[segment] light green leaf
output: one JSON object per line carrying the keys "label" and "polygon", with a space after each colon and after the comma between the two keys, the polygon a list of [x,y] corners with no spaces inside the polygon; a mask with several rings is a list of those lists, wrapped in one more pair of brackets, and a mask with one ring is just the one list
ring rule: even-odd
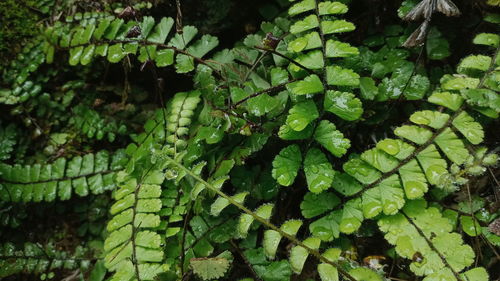
{"label": "light green leaf", "polygon": [[350,44],[338,41],[332,40],[328,40],[326,43],[326,57],[332,58],[343,57],[347,57],[359,55],[359,50],[355,47],[351,46]]}
{"label": "light green leaf", "polygon": [[360,158],[375,168],[382,172],[386,173],[392,170],[398,166],[400,162],[396,158],[377,148],[366,150],[366,151],[362,153]]}
{"label": "light green leaf", "polygon": [[469,155],[469,153],[464,144],[462,140],[458,138],[454,132],[450,128],[446,128],[444,131],[435,138],[435,142],[438,146],[446,155],[449,159],[458,165],[460,165],[464,163]]}
{"label": "light green leaf", "polygon": [[315,0],[304,0],[295,4],[289,8],[288,13],[291,16],[297,15],[304,12],[312,10],[316,8],[316,5]]}
{"label": "light green leaf", "polygon": [[319,22],[317,16],[315,15],[310,15],[301,20],[300,20],[294,23],[290,28],[290,32],[293,34],[297,34],[310,29],[315,28],[319,26]]}
{"label": "light green leaf", "polygon": [[295,39],[288,44],[288,50],[292,52],[298,53],[305,50],[313,49],[321,47],[321,39],[319,33],[315,31],[313,31],[301,37],[299,37]]}
{"label": "light green leaf", "polygon": [[453,94],[449,92],[434,92],[428,99],[429,102],[446,107],[454,111],[458,110],[461,106],[463,103],[463,99],[460,95],[456,94]]}
{"label": "light green leaf", "polygon": [[321,279],[321,281],[337,281],[339,280],[338,273],[337,269],[333,266],[329,264],[323,263],[322,263],[317,266],[318,273]]}
{"label": "light green leaf", "polygon": [[165,43],[165,41],[173,25],[174,21],[172,18],[167,18],[165,17],[161,19],[161,21],[155,27],[152,33],[147,37],[147,41],[155,43],[161,44]]}
{"label": "light green leaf", "polygon": [[364,192],[362,196],[362,209],[365,218],[372,218],[378,215],[382,212],[387,215],[394,215],[403,207],[405,202],[403,189],[400,183],[400,179],[397,175],[393,175],[383,181],[375,187]]}
{"label": "light green leaf", "polygon": [[500,43],[500,37],[498,34],[488,33],[481,33],[477,35],[476,36],[473,41],[474,44],[490,46],[494,47],[498,47]]}
{"label": "light green leaf", "polygon": [[349,274],[354,277],[357,281],[381,281],[383,280],[381,276],[375,272],[367,268],[359,267],[353,269],[349,271]]}
{"label": "light green leaf", "polygon": [[124,58],[126,54],[123,49],[123,47],[121,43],[117,44],[115,44],[110,46],[108,49],[108,53],[107,57],[108,61],[112,63],[116,63],[120,61]]}
{"label": "light green leaf", "polygon": [[362,190],[363,187],[356,179],[345,173],[338,173],[335,177],[332,185],[334,189],[340,193],[345,196],[351,196],[358,193],[358,192]]}
{"label": "light green leaf", "polygon": [[475,145],[476,145],[482,142],[484,138],[484,132],[482,126],[473,119],[468,113],[464,111],[459,114],[452,122],[453,126],[459,130],[466,138],[470,142]]}
{"label": "light green leaf", "polygon": [[394,133],[398,136],[409,140],[417,144],[421,145],[425,143],[431,138],[432,134],[432,132],[424,128],[419,127],[417,126],[409,125],[405,125],[395,129]]}
{"label": "light green leaf", "polygon": [[364,184],[370,184],[374,182],[381,177],[381,173],[370,165],[364,161],[358,158],[354,158],[349,160],[343,164],[343,168],[345,172]]}
{"label": "light green leaf", "polygon": [[463,74],[467,74],[469,70],[474,70],[485,71],[489,69],[491,62],[491,58],[487,56],[482,55],[479,55],[475,56],[469,56],[463,59],[459,64],[457,68],[457,72]]}
{"label": "light green leaf", "polygon": [[355,25],[352,23],[345,20],[336,20],[332,21],[322,21],[321,24],[321,28],[323,32],[323,34],[342,33],[351,31],[355,30]]}
{"label": "light green leaf", "polygon": [[353,233],[358,230],[361,225],[362,221],[364,220],[363,213],[361,209],[361,198],[356,198],[358,199],[353,199],[344,204],[342,212],[342,217],[340,223],[339,228],[342,233],[349,234]]}
{"label": "light green leaf", "polygon": [[343,3],[335,1],[323,1],[325,2],[320,2],[318,5],[319,14],[322,15],[343,14],[347,13],[348,9],[347,5]]}
{"label": "light green leaf", "polygon": [[416,160],[412,160],[404,165],[399,169],[399,174],[400,174],[406,196],[409,199],[415,199],[420,198],[428,191],[428,187],[427,182],[425,175],[422,171]]}
{"label": "light green leaf", "polygon": [[421,125],[425,125],[435,129],[439,129],[441,128],[446,124],[450,117],[448,114],[442,113],[437,111],[425,110],[424,111],[420,111],[413,113],[410,117],[410,121],[416,124]]}
{"label": "light green leaf", "polygon": [[472,237],[479,236],[482,232],[482,230],[480,225],[478,221],[469,216],[465,216],[464,215],[460,216],[460,224],[462,228],[463,231],[468,235]]}
{"label": "light green leaf", "polygon": [[[295,273],[299,274],[301,273],[309,253],[306,249],[300,246],[296,246],[291,249],[290,254],[290,264],[292,269]],[[321,241],[320,239],[314,237],[310,237],[303,241],[304,244],[310,248],[313,249],[317,250],[319,248]]]}
{"label": "light green leaf", "polygon": [[229,268],[230,262],[225,258],[192,258],[190,261],[190,265],[194,273],[199,277],[204,280],[210,280],[219,278],[223,277]]}

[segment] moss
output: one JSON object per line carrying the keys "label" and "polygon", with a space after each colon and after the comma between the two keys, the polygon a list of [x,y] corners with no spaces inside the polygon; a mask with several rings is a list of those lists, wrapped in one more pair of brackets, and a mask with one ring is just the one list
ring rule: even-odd
{"label": "moss", "polygon": [[39,17],[35,9],[29,9],[30,2],[23,0],[1,0],[0,5],[0,66],[5,64],[16,55],[17,52],[21,49],[24,42],[38,32],[36,27]]}

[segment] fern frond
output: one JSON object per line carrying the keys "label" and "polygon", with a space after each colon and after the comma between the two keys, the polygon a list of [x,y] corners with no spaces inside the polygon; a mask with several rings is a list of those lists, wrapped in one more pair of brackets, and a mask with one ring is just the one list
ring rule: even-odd
{"label": "fern frond", "polygon": [[437,208],[431,207],[427,208],[425,200],[416,200],[408,202],[400,213],[392,216],[383,216],[378,220],[378,224],[381,230],[385,233],[385,237],[388,242],[394,245],[397,253],[401,256],[411,260],[410,268],[417,276],[425,276],[424,280],[464,280],[485,281],[489,280],[485,269],[481,267],[475,268],[460,274],[460,272],[473,264],[475,255],[473,250],[469,245],[465,244],[459,234],[451,232],[453,227],[449,220],[441,214]]}
{"label": "fern frond", "polygon": [[178,73],[185,73],[194,70],[196,63],[208,64],[201,58],[218,45],[218,38],[208,35],[204,35],[198,40],[194,40],[198,32],[197,28],[190,26],[185,26],[182,32],[169,36],[174,23],[173,18],[162,18],[157,24],[152,17],[144,17],[142,22],[128,21],[112,16],[101,18],[84,18],[74,27],[68,30],[68,26],[61,24],[49,28],[46,33],[46,40],[51,46],[47,51],[48,58],[52,57],[56,47],[69,50],[69,65],[75,65],[80,64],[85,65],[89,64],[95,56],[106,57],[109,62],[116,63],[128,55],[137,55],[139,62],[154,61],[159,68],[174,64]]}
{"label": "fern frond", "polygon": [[37,37],[28,43],[23,49],[16,59],[12,60],[10,67],[5,69],[2,74],[3,79],[3,83],[7,84],[9,88],[0,88],[0,103],[11,105],[21,103],[26,101],[31,97],[37,96],[42,90],[42,84],[38,81],[37,77],[33,77],[32,73],[35,73],[40,66],[45,62],[45,57],[43,54],[43,38]]}
{"label": "fern frond", "polygon": [[[135,138],[136,143],[129,145],[126,150],[130,158],[125,170],[119,173],[117,179],[119,187],[114,194],[115,203],[110,210],[113,217],[109,222],[107,228],[109,234],[105,241],[104,248],[106,253],[105,264],[108,269],[115,272],[111,280],[154,280],[156,275],[167,270],[162,264],[163,260],[162,239],[158,232],[160,224],[160,214],[163,206],[161,200],[162,190],[161,185],[168,174],[178,172],[170,168],[167,160],[169,156],[181,159],[186,145],[185,139],[189,130],[187,126],[191,123],[191,119],[200,100],[198,91],[177,93],[165,109],[158,111],[154,118],[149,120],[145,125],[145,132]],[[175,179],[180,180],[183,176],[179,174],[175,174]],[[171,233],[171,229],[166,231]]]}
{"label": "fern frond", "polygon": [[[322,254],[318,251],[321,243],[320,239],[316,237],[311,237],[301,241],[294,236],[302,224],[300,221],[291,221],[285,222],[280,228],[269,221],[271,219],[273,204],[264,204],[257,208],[256,211],[252,211],[244,206],[241,202],[245,199],[245,194],[239,194],[232,197],[224,193],[217,187],[204,180],[198,175],[185,167],[174,159],[170,158],[170,163],[182,170],[188,175],[207,188],[216,193],[219,197],[212,206],[211,211],[214,214],[218,214],[230,204],[244,212],[240,217],[237,228],[239,237],[245,237],[251,224],[255,221],[260,223],[269,229],[264,240],[266,251],[268,256],[272,257],[282,237],[286,238],[296,245],[291,249],[290,263],[292,264],[292,268],[296,273],[300,273],[306,260],[309,255],[313,255],[322,262],[321,267],[323,274],[332,273],[332,267],[349,280],[357,280],[347,271],[342,268],[335,260],[331,250]],[[324,281],[330,280],[325,277]]]}
{"label": "fern frond", "polygon": [[52,271],[58,269],[74,270],[79,268],[83,271],[89,268],[92,259],[87,258],[87,249],[78,246],[73,253],[66,252],[57,250],[55,246],[51,244],[43,246],[38,244],[27,242],[22,247],[18,247],[12,243],[7,243],[0,245],[0,278],[4,278],[13,275],[21,273],[28,274],[38,274],[36,275],[48,274]]}
{"label": "fern frond", "polygon": [[62,200],[66,200],[70,199],[73,193],[79,196],[85,196],[90,193],[95,194],[99,194],[105,191],[114,189],[115,184],[113,179],[117,171],[121,170],[126,162],[126,158],[122,151],[118,151],[111,154],[105,150],[94,154],[87,154],[83,156],[77,156],[71,159],[61,158],[50,164],[18,165],[11,165],[0,163],[0,197],[2,201],[13,202],[39,202],[44,201],[49,202],[57,199]]}

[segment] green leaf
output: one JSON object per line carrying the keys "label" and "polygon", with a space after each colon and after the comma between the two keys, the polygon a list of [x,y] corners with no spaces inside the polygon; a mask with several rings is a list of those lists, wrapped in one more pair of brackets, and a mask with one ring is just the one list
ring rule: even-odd
{"label": "green leaf", "polygon": [[345,120],[352,121],[359,119],[363,113],[362,102],[357,98],[353,94],[348,92],[332,91],[327,91],[326,96],[324,100],[324,106],[325,110],[333,113]]}
{"label": "green leaf", "polygon": [[365,218],[374,218],[382,212],[387,215],[395,215],[405,204],[404,194],[398,175],[393,175],[383,181],[375,187],[364,192],[362,196],[362,209]]}
{"label": "green leaf", "polygon": [[446,107],[454,111],[458,110],[461,106],[462,105],[464,100],[461,96],[457,94],[453,94],[449,92],[434,92],[428,99],[429,102]]}
{"label": "green leaf", "polygon": [[432,132],[424,128],[419,127],[417,126],[409,125],[405,125],[395,129],[394,133],[398,136],[409,140],[417,144],[421,145],[425,143],[431,138],[432,134]]}
{"label": "green leaf", "polygon": [[448,114],[442,113],[437,111],[425,110],[424,111],[420,111],[413,113],[410,117],[410,121],[414,123],[415,124],[428,126],[434,129],[439,129],[446,125],[446,124],[450,117]]}
{"label": "green leaf", "polygon": [[198,29],[196,27],[190,26],[184,26],[182,30],[182,33],[176,33],[174,37],[170,40],[168,45],[170,45],[179,49],[185,49],[186,47],[192,40],[196,35],[198,33]]}
{"label": "green leaf", "polygon": [[326,1],[324,2],[320,2],[318,5],[319,14],[322,15],[343,14],[347,13],[348,9],[347,5],[343,3],[335,1]]}
{"label": "green leaf", "polygon": [[399,171],[403,185],[404,190],[407,198],[410,199],[415,199],[420,198],[428,191],[428,187],[425,175],[422,171],[416,160],[412,160],[401,167]]}
{"label": "green leaf", "polygon": [[468,141],[475,145],[479,144],[483,141],[484,137],[484,132],[482,126],[473,119],[468,113],[464,111],[459,114],[452,122],[453,126],[458,129],[463,136],[465,136]]}
{"label": "green leaf", "polygon": [[190,265],[194,273],[199,277],[204,280],[210,280],[219,278],[223,277],[229,268],[230,262],[225,258],[200,258],[196,259],[194,258],[190,260]]}
{"label": "green leaf", "polygon": [[314,0],[303,0],[291,6],[288,11],[288,14],[291,16],[297,15],[305,12],[308,11],[312,10],[316,8],[316,4]]}
{"label": "green leaf", "polygon": [[173,64],[174,60],[174,54],[175,54],[174,50],[170,49],[160,49],[162,50],[158,50],[155,57],[156,65],[159,67],[164,67]]}
{"label": "green leaf", "polygon": [[314,193],[319,193],[329,188],[332,184],[335,173],[331,165],[326,157],[320,150],[316,148],[311,148],[307,153],[304,162],[304,170],[309,190]]}
{"label": "green leaf", "polygon": [[350,86],[354,87],[359,85],[359,82],[360,76],[352,70],[350,69],[345,69],[339,66],[328,66],[327,68],[326,66],[327,78],[327,82],[329,85],[340,86]]}
{"label": "green leaf", "polygon": [[303,95],[320,93],[324,91],[323,85],[320,79],[317,75],[313,74],[313,75],[308,76],[305,78],[303,80],[291,83],[286,86],[289,91],[293,94],[298,95]]}
{"label": "green leaf", "polygon": [[336,129],[335,125],[329,121],[325,120],[322,120],[317,127],[314,135],[314,139],[320,144],[337,157],[340,157],[346,153],[350,146],[350,141],[344,137],[342,133]]}
{"label": "green leaf", "polygon": [[338,41],[332,40],[328,40],[326,43],[326,57],[332,58],[343,57],[347,57],[359,55],[359,50],[355,47],[351,46],[350,44]]}
{"label": "green leaf", "polygon": [[332,185],[334,189],[340,193],[345,196],[351,196],[358,193],[358,192],[362,190],[363,187],[356,179],[345,173],[338,173],[335,177]]}
{"label": "green leaf", "polygon": [[372,100],[377,96],[378,92],[378,88],[375,84],[375,82],[372,78],[368,77],[361,77],[360,80],[360,86],[361,94],[362,98],[368,100]]}
{"label": "green leaf", "polygon": [[288,44],[288,50],[292,52],[298,53],[302,51],[307,50],[318,48],[322,46],[321,43],[321,39],[319,33],[315,31],[308,33],[301,37],[299,37],[295,39]]}
{"label": "green leaf", "polygon": [[340,199],[333,193],[328,192],[316,194],[309,192],[304,196],[304,200],[301,202],[300,207],[302,215],[306,218],[311,218],[323,214],[328,211],[331,210],[340,203]]}
{"label": "green leaf", "polygon": [[489,69],[491,62],[491,58],[487,56],[482,55],[478,55],[476,56],[470,56],[463,59],[459,64],[457,68],[457,72],[463,74],[467,74],[471,70],[485,71]]}
{"label": "green leaf", "polygon": [[297,34],[305,31],[311,29],[315,28],[319,26],[319,22],[317,16],[315,15],[309,15],[302,20],[296,21],[290,28],[290,32],[293,34]]}
{"label": "green leaf", "polygon": [[298,103],[291,108],[287,117],[286,122],[293,130],[297,131],[301,131],[305,129],[307,125],[319,117],[319,113],[315,104],[313,100],[308,100],[304,102]]}
{"label": "green leaf", "polygon": [[490,280],[487,272],[485,268],[481,267],[477,267],[467,271],[465,273],[461,274],[461,277],[467,280],[483,281],[487,281]]}
{"label": "green leaf", "polygon": [[[313,70],[318,69],[322,69],[324,66],[324,62],[322,52],[319,50],[315,50],[299,55],[296,59],[295,61],[308,68]],[[299,72],[304,70],[301,66],[291,63],[289,66],[290,73],[294,73]]]}
{"label": "green leaf", "polygon": [[450,128],[446,128],[444,131],[435,138],[435,142],[438,146],[445,154],[449,159],[458,165],[460,165],[464,163],[469,155],[469,153],[464,144],[462,140],[458,138],[454,132]]}
{"label": "green leaf", "polygon": [[500,43],[500,37],[498,34],[488,33],[481,33],[477,35],[476,36],[473,41],[474,44],[490,46],[494,47],[498,47]]}
{"label": "green leaf", "polygon": [[382,172],[386,173],[394,169],[399,165],[399,161],[397,159],[383,151],[376,148],[367,150],[362,153],[360,158],[378,170]]}
{"label": "green leaf", "polygon": [[461,216],[460,217],[460,223],[463,231],[468,235],[472,237],[479,236],[482,232],[482,230],[480,225],[478,221],[469,216],[465,216],[463,215]]}
{"label": "green leaf", "polygon": [[309,226],[309,230],[314,237],[318,237],[323,241],[331,241],[335,238],[339,238],[340,230],[339,224],[341,219],[341,210],[337,210],[313,222]]}
{"label": "green leaf", "polygon": [[167,18],[165,17],[161,19],[161,21],[155,27],[152,33],[147,37],[147,41],[155,43],[161,44],[165,43],[165,41],[173,25],[174,21],[172,18]]}
{"label": "green leaf", "polygon": [[381,281],[383,280],[381,276],[368,268],[359,267],[353,269],[349,271],[349,274],[354,277],[357,281]]}
{"label": "green leaf", "polygon": [[219,43],[218,38],[210,35],[203,35],[200,40],[197,41],[187,49],[188,53],[189,53],[194,56],[200,58],[207,54],[210,51],[215,48],[218,44]]}
{"label": "green leaf", "polygon": [[465,98],[468,104],[475,105],[483,107],[488,107],[492,109],[496,112],[500,112],[500,95],[491,90],[487,89],[465,89],[460,91],[463,98]]}
{"label": "green leaf", "polygon": [[279,137],[284,140],[296,140],[307,139],[311,137],[314,129],[312,125],[310,124],[304,129],[301,131],[296,131],[291,128],[288,124],[283,124],[280,128],[278,134]]}
{"label": "green leaf", "polygon": [[345,172],[364,184],[370,184],[374,182],[381,177],[381,173],[370,165],[364,161],[358,158],[354,158],[349,160],[343,164],[343,168]]}
{"label": "green leaf", "polygon": [[277,155],[273,161],[273,166],[272,175],[274,179],[276,179],[279,184],[285,186],[290,186],[294,181],[302,162],[302,158],[299,146],[295,144],[287,147],[281,150],[279,154]]}
{"label": "green leaf", "polygon": [[319,275],[322,281],[339,281],[339,278],[337,269],[333,266],[329,264],[323,263],[321,264],[319,264],[317,268],[318,272]]}
{"label": "green leaf", "polygon": [[333,21],[322,21],[321,23],[321,27],[323,34],[342,33],[351,31],[355,30],[355,25],[352,23],[345,20],[335,20]]}
{"label": "green leaf", "polygon": [[353,199],[344,204],[344,207],[342,211],[342,217],[339,226],[340,231],[343,233],[349,234],[353,233],[359,229],[364,218],[363,213],[361,209],[361,198],[356,198],[358,199]]}
{"label": "green leaf", "polygon": [[[290,264],[292,269],[295,273],[299,274],[301,273],[309,253],[306,249],[300,246],[296,246],[291,249],[290,254]],[[310,237],[303,241],[304,244],[310,248],[317,250],[319,248],[321,241],[320,239],[314,237]]]}
{"label": "green leaf", "polygon": [[120,61],[124,58],[126,54],[121,43],[117,44],[115,44],[110,46],[108,49],[108,53],[107,57],[108,61],[112,63],[116,63]]}

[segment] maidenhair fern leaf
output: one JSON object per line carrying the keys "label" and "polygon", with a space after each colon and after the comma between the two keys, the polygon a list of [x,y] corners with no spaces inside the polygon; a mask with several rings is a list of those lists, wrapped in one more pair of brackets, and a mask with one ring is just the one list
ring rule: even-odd
{"label": "maidenhair fern leaf", "polygon": [[127,160],[122,150],[110,155],[108,151],[102,151],[95,154],[88,154],[83,156],[77,156],[69,160],[61,157],[52,163],[43,165],[39,164],[20,166],[22,165],[14,165],[0,164],[0,196],[3,201],[20,202],[30,202],[53,201],[57,198],[61,200],[69,200],[74,193],[80,196],[85,196],[89,194],[99,194],[112,189],[116,186],[113,179],[117,171],[122,170]]}
{"label": "maidenhair fern leaf", "polygon": [[289,114],[286,121],[287,125],[291,127],[294,131],[301,131],[305,129],[307,125],[319,117],[319,113],[315,104],[312,100],[307,100],[309,101],[302,102],[295,105],[290,109]]}
{"label": "maidenhair fern leaf", "polygon": [[317,75],[313,74],[303,79],[303,80],[287,84],[287,88],[292,94],[299,95],[314,94],[319,93],[324,91],[323,85],[320,79]]}
{"label": "maidenhair fern leaf", "polygon": [[304,162],[304,172],[306,176],[308,187],[309,190],[314,193],[319,193],[329,188],[332,184],[335,173],[331,165],[326,157],[320,150],[316,148],[311,148],[307,153]]}
{"label": "maidenhair fern leaf", "polygon": [[348,148],[350,147],[350,143],[349,139],[345,138],[341,132],[337,130],[334,124],[326,120],[322,120],[318,125],[314,134],[314,139],[329,151],[336,157],[340,157],[346,153]]}
{"label": "maidenhair fern leaf", "polygon": [[[171,65],[175,62],[176,72],[185,73],[194,70],[195,60],[199,63],[206,63],[199,58],[204,56],[218,45],[218,39],[209,35],[204,35],[198,40],[192,41],[198,32],[197,28],[190,26],[185,26],[182,33],[176,33],[173,38],[170,34],[174,23],[172,18],[163,18],[155,25],[154,19],[149,16],[143,17],[142,22],[130,21],[126,22],[122,19],[107,16],[93,21],[82,21],[68,32],[66,24],[52,27],[51,32],[46,35],[47,42],[50,46],[57,45],[64,48],[69,47],[69,65],[75,65],[79,64],[86,65],[92,61],[93,57],[100,56],[106,57],[109,62],[116,63],[120,61],[129,54],[136,55],[141,62],[152,60],[160,67]],[[171,41],[166,42],[170,35]],[[47,56],[52,55],[47,50]]]}
{"label": "maidenhair fern leaf", "polygon": [[356,120],[360,118],[363,112],[362,104],[360,100],[354,96],[354,94],[348,92],[332,91],[327,91],[324,101],[324,106],[325,110],[333,113],[341,118],[345,120],[351,121]]}
{"label": "maidenhair fern leaf", "polygon": [[203,280],[211,280],[223,277],[229,268],[230,262],[225,258],[194,258],[190,260],[190,265],[193,270],[193,272]]}
{"label": "maidenhair fern leaf", "polygon": [[[290,254],[290,263],[292,270],[296,273],[301,273],[307,258],[309,255],[309,253],[304,247],[300,246],[296,246],[291,249]],[[305,245],[310,248],[316,250],[318,249],[321,243],[320,239],[314,237],[310,237],[303,241],[304,245]]]}
{"label": "maidenhair fern leaf", "polygon": [[297,145],[291,145],[281,150],[279,154],[274,158],[273,165],[272,176],[276,179],[278,183],[284,186],[290,186],[294,181],[300,167],[302,163],[302,158],[299,146]]}
{"label": "maidenhair fern leaf", "polygon": [[43,245],[27,242],[21,246],[17,246],[12,243],[7,243],[0,245],[0,278],[5,278],[12,275],[21,274],[49,274],[53,270],[57,270],[61,269],[70,270],[77,269],[86,270],[90,264],[90,260],[84,257],[88,254],[85,248],[77,247],[73,253],[62,251],[58,249],[52,244]]}
{"label": "maidenhair fern leaf", "polygon": [[335,207],[340,204],[340,199],[333,193],[328,192],[324,192],[319,194],[316,194],[309,192],[304,196],[304,200],[301,202],[300,207],[302,215],[306,218],[311,218],[322,214],[328,211],[333,209]]}
{"label": "maidenhair fern leaf", "polygon": [[392,216],[385,216],[380,219],[378,223],[381,230],[386,233],[385,237],[391,244],[395,244],[397,253],[402,256],[411,259],[417,254],[423,259],[414,260],[409,267],[419,276],[426,276],[425,280],[433,280],[439,276],[448,280],[456,280],[451,270],[459,272],[473,263],[474,259],[474,253],[470,247],[464,244],[459,234],[455,233],[451,233],[452,227],[449,220],[443,217],[439,210],[433,207],[427,208],[425,201],[409,201],[403,209],[403,213]]}

